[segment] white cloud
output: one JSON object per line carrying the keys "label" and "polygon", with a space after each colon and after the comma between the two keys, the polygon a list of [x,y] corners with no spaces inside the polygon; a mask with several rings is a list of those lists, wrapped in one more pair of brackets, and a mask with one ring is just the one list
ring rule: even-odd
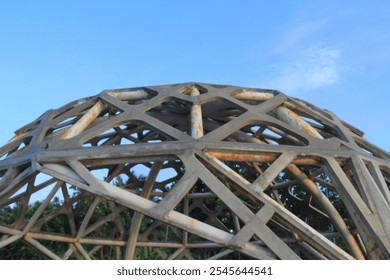
{"label": "white cloud", "polygon": [[298,52],[293,58],[289,58],[286,62],[278,63],[274,66],[274,71],[271,73],[272,77],[265,83],[270,87],[279,89],[289,94],[298,92],[307,91],[330,85],[338,82],[340,78],[340,74],[341,70],[340,61],[341,52],[340,49],[329,47],[316,47],[309,47]]}
{"label": "white cloud", "polygon": [[311,38],[325,29],[328,25],[328,20],[324,18],[322,19],[318,19],[314,21],[305,21],[291,24],[281,35],[273,46],[272,50],[269,52],[272,54],[276,54],[284,52],[292,49],[298,46],[303,44],[306,40],[311,40]]}

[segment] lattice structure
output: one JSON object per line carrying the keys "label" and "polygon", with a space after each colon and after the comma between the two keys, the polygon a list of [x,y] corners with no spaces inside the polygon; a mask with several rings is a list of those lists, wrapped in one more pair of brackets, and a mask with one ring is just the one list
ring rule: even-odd
{"label": "lattice structure", "polygon": [[[78,100],[55,110],[49,110],[36,120],[16,131],[16,136],[0,149],[0,216],[15,211],[14,218],[2,220],[0,227],[0,251],[10,249],[14,243],[22,241],[50,259],[146,258],[179,259],[376,259],[390,259],[390,154],[365,140],[361,131],[341,120],[331,112],[320,109],[304,101],[289,97],[278,91],[194,83],[103,91],[100,95]],[[60,230],[53,230],[59,221],[63,225]]]}

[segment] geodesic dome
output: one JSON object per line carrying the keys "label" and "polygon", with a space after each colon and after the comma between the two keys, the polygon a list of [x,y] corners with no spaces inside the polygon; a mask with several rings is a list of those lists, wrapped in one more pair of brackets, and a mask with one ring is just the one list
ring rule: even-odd
{"label": "geodesic dome", "polygon": [[196,83],[108,90],[95,96],[78,100],[55,110],[49,110],[36,120],[16,131],[15,136],[0,149],[0,253],[7,251],[11,257],[15,246],[29,246],[42,255],[54,259],[141,259],[355,259],[390,259],[390,154],[364,139],[360,130],[339,119],[336,115],[278,91]]}

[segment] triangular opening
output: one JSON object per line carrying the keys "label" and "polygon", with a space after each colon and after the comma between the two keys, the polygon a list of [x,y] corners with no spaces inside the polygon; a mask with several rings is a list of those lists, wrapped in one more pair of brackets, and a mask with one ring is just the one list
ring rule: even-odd
{"label": "triangular opening", "polygon": [[88,221],[88,225],[83,235],[87,237],[96,238],[115,239],[119,237],[121,231],[116,222],[117,214],[116,204],[110,201],[100,199],[98,204],[93,203],[90,207],[89,211],[93,210],[93,213]]}
{"label": "triangular opening", "polygon": [[159,161],[148,161],[144,158],[145,162],[129,163],[121,163],[110,165],[87,165],[87,167],[96,178],[103,180],[113,185],[113,187],[119,187],[138,195],[145,197],[155,202],[159,202],[163,200],[168,193],[174,188],[176,184],[182,177],[184,173],[184,166],[182,161],[178,158],[174,156],[167,156],[165,160],[160,158]]}
{"label": "triangular opening", "polygon": [[[123,111],[114,107],[102,100],[95,99],[80,105],[76,105],[67,112],[58,116],[48,124],[49,129],[46,131],[45,140],[57,137],[62,137],[65,139],[71,138],[77,135],[81,134],[85,137],[88,137],[88,133],[93,128],[101,124],[106,121],[111,120],[118,117]],[[72,133],[68,136],[67,132],[71,131],[73,129]],[[83,118],[84,118],[82,122],[78,122]]]}
{"label": "triangular opening", "polygon": [[342,140],[346,140],[345,139],[341,137],[335,125],[328,125],[324,124],[321,120],[312,116],[298,111],[298,115],[307,123],[317,131],[319,132],[321,136],[325,139],[333,138],[334,137]]}
{"label": "triangular opening", "polygon": [[[232,233],[236,232],[243,226],[243,222],[236,215],[202,180],[198,179],[198,180],[185,199],[188,199],[188,213],[184,213],[190,217],[213,226],[227,232]],[[185,204],[183,202],[181,205]]]}
{"label": "triangular opening", "polygon": [[[331,120],[322,116],[320,117],[315,114],[311,114],[307,111],[310,109],[303,110],[297,105],[284,104],[283,106],[280,106],[268,112],[267,114],[273,117],[281,120],[286,123],[286,126],[291,126],[302,131],[302,133],[312,134],[314,133],[318,135],[313,135],[317,138],[321,137],[327,139],[335,137],[342,140],[345,140],[340,134],[338,130]],[[291,121],[287,121],[288,118]]]}
{"label": "triangular opening", "polygon": [[268,166],[267,165],[266,163],[261,163],[245,161],[223,160],[222,162],[228,167],[232,170],[236,172],[235,173],[243,178],[250,183],[252,183],[260,176],[261,168],[262,166],[264,169]]}
{"label": "triangular opening", "polygon": [[133,123],[121,124],[106,131],[98,135],[84,138],[83,146],[86,147],[104,146],[125,145],[147,143],[158,143],[175,140],[171,137],[167,135],[160,131],[158,131],[148,125],[141,122],[135,122]]}
{"label": "triangular opening", "polygon": [[[42,201],[46,199],[49,194],[55,186],[57,184],[58,180],[57,179],[43,173],[38,173],[36,177],[34,182],[35,186],[34,187],[29,189],[30,196],[29,203],[32,204],[38,201]],[[63,201],[64,199],[61,189],[59,189],[53,197],[53,199],[56,195],[59,199]]]}
{"label": "triangular opening", "polygon": [[[67,128],[68,128],[74,124],[81,118],[83,114],[80,112],[78,115],[67,118],[58,123],[54,126],[52,128],[50,131],[50,134],[55,134],[55,133]],[[49,134],[48,132],[47,136]]]}
{"label": "triangular opening", "polygon": [[24,201],[28,202],[29,200],[29,194],[27,193],[26,192],[29,185],[30,184],[22,184],[22,187],[21,187],[13,194],[6,200],[0,204],[0,208],[7,205],[12,207],[16,205],[14,204],[20,202]]}
{"label": "triangular opening", "polygon": [[222,224],[223,224],[224,229],[228,231],[233,234],[237,233],[245,224],[239,217],[228,208],[227,209],[226,206],[218,213],[217,217]]}
{"label": "triangular opening", "polygon": [[[172,97],[146,112],[149,115],[186,134],[191,135],[191,113],[192,103],[186,100]],[[204,133],[205,135],[246,112],[246,109],[243,108],[234,103],[222,98],[217,98],[205,103],[201,104],[202,118]]]}
{"label": "triangular opening", "polygon": [[63,133],[73,125],[84,115],[96,104],[96,100],[91,99],[87,102],[83,101],[77,101],[67,105],[62,108],[58,109],[60,113],[51,120],[48,126],[49,128],[46,133],[45,138],[47,140]]}
{"label": "triangular opening", "polygon": [[[219,181],[225,185],[227,191],[231,191],[234,195],[238,197],[244,205],[254,213],[256,213],[259,209],[262,204],[258,199],[240,186],[243,183],[247,185],[254,182],[258,177],[261,170],[258,168],[264,163],[250,161],[238,160],[229,160],[219,159],[219,163],[215,164],[218,166],[213,165],[209,162],[198,156],[197,157],[210,172],[219,179]],[[232,155],[234,159],[238,158],[239,156]]]}
{"label": "triangular opening", "polygon": [[146,114],[147,114],[170,126],[179,130],[189,135],[191,130],[190,125],[190,121],[191,123],[190,117],[191,103],[187,101],[181,99],[170,97],[165,101],[147,111]]}
{"label": "triangular opening", "polygon": [[[23,227],[28,222],[25,218],[29,219],[46,198],[56,185],[57,180],[40,172],[36,175],[28,178],[24,181],[20,183],[20,187],[14,187],[14,192],[9,198],[0,203],[0,210],[6,218],[3,220],[3,224],[10,224],[15,223],[13,227],[19,228]],[[60,191],[56,191],[58,196],[63,199]],[[52,196],[52,204],[55,203]]]}
{"label": "triangular opening", "polygon": [[244,114],[248,110],[232,102],[222,98],[218,98],[202,105],[203,124],[204,130],[204,134],[206,134],[217,129],[221,126]]}
{"label": "triangular opening", "polygon": [[230,134],[230,135],[223,139],[223,141],[236,142],[254,143],[261,144],[282,145],[303,146],[307,146],[308,144],[307,140],[300,136],[279,126],[275,126],[268,124],[264,124],[260,123],[248,125]]}
{"label": "triangular opening", "polygon": [[[334,137],[344,141],[346,140],[341,134],[333,120],[333,118],[326,111],[319,108],[314,105],[307,102],[303,100],[297,99],[291,99],[283,105],[296,114],[300,118],[308,124],[313,128],[325,139],[333,138]],[[353,128],[348,125],[349,130]]]}
{"label": "triangular opening", "polygon": [[73,193],[71,199],[72,206],[72,211],[75,225],[76,229],[79,229],[84,220],[87,213],[92,204],[95,200],[97,198],[93,195],[81,189],[76,189]]}
{"label": "triangular opening", "polygon": [[247,241],[251,244],[258,246],[262,252],[264,254],[272,258],[274,258],[278,259],[278,258],[274,252],[262,241],[260,237],[259,237],[255,234],[253,234],[251,238]]}
{"label": "triangular opening", "polygon": [[27,136],[12,140],[2,147],[1,146],[0,153],[0,160],[6,159],[7,158],[11,156],[15,156],[19,155],[25,151],[28,147],[29,146],[32,139],[32,137],[25,137]]}
{"label": "triangular opening", "polygon": [[363,152],[369,154],[369,155],[384,159],[390,159],[389,153],[386,151],[377,146],[376,146],[369,142],[365,139],[361,137],[353,137],[353,138],[358,146],[360,147]]}

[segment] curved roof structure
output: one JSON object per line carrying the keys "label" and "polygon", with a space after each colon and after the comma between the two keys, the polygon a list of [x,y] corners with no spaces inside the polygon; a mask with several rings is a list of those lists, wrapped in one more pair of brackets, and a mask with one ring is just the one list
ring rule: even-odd
{"label": "curved roof structure", "polygon": [[81,99],[54,110],[50,110],[31,123],[17,130],[14,137],[0,149],[0,218],[0,253],[22,242],[49,259],[137,259],[142,258],[177,259],[390,259],[390,154],[367,141],[360,130],[340,119],[334,114],[301,100],[287,96],[279,91],[197,83],[108,90],[92,97]]}

